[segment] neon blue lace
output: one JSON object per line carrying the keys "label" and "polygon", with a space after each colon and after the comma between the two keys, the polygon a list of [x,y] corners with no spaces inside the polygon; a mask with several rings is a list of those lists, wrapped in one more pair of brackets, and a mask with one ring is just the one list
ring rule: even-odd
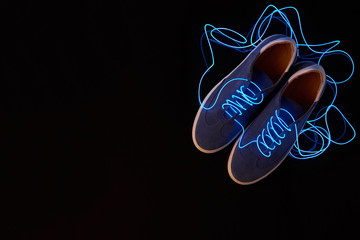
{"label": "neon blue lace", "polygon": [[[262,133],[258,136],[257,140],[257,144],[258,148],[263,155],[267,157],[271,157],[271,151],[275,149],[277,145],[278,146],[281,145],[281,140],[285,138],[286,134],[286,132],[291,132],[291,129],[287,123],[281,118],[280,117],[277,110],[275,112],[275,117],[273,116],[272,115],[269,121],[266,125],[266,129],[263,129]],[[292,115],[286,109],[282,108],[279,110],[286,113],[292,118],[293,122],[295,121]],[[296,127],[296,124],[293,125]],[[263,150],[265,147],[265,151]]]}
{"label": "neon blue lace", "polygon": [[[331,89],[333,98],[330,103],[322,108],[315,114],[315,118],[308,120],[302,130],[296,134],[297,138],[296,142],[289,155],[294,158],[301,159],[306,159],[316,157],[320,155],[333,143],[339,145],[343,145],[352,141],[356,135],[356,131],[338,107],[334,105],[338,92],[338,85],[346,82],[353,76],[354,70],[354,63],[350,55],[346,52],[335,48],[340,44],[340,40],[331,41],[318,44],[309,44],[304,35],[298,10],[294,7],[290,6],[279,9],[273,5],[268,5],[259,17],[247,35],[243,35],[231,29],[223,27],[215,27],[209,24],[204,25],[204,32],[200,38],[201,49],[206,67],[206,69],[200,79],[198,89],[198,100],[200,104],[204,109],[208,110],[214,107],[223,88],[219,92],[217,98],[211,106],[205,106],[201,99],[200,92],[202,83],[205,77],[215,65],[215,58],[213,53],[212,44],[215,44],[232,49],[240,53],[246,53],[252,51],[258,44],[262,42],[267,32],[271,28],[273,20],[279,22],[285,26],[285,33],[281,33],[294,39],[297,45],[298,51],[297,55],[298,59],[315,61],[321,65],[323,59],[328,56],[345,57],[351,66],[351,70],[348,76],[341,80],[336,80],[328,74],[326,75],[327,89]],[[340,137],[335,139],[332,137],[328,121],[328,116],[330,111],[338,113],[343,118],[344,128],[343,132]],[[206,59],[203,44],[204,41],[208,46],[211,60],[209,65]],[[312,143],[311,147],[303,147],[299,140],[299,136],[304,136],[306,140]],[[289,20],[291,19],[287,15],[294,14],[295,23]],[[233,105],[231,110],[242,110]],[[266,148],[267,144],[263,145],[259,142],[259,146]],[[240,79],[233,79],[229,81],[235,81]],[[298,27],[293,28],[293,23]]]}
{"label": "neon blue lace", "polygon": [[[236,94],[232,94],[231,99],[226,99],[225,103],[222,104],[222,109],[224,109],[226,114],[231,118],[232,118],[236,116],[241,116],[243,112],[247,110],[249,105],[250,106],[257,105],[261,103],[262,102],[264,97],[262,93],[261,94],[261,89],[257,84],[250,80],[248,88],[243,85],[240,88],[236,90]],[[235,122],[242,126],[242,125],[235,117],[234,119]],[[238,80],[248,81],[245,79],[235,78]]]}
{"label": "neon blue lace", "polygon": [[[274,115],[270,117],[269,121],[266,124],[266,126],[257,137],[253,140],[243,145],[243,139],[244,135],[241,136],[239,143],[239,148],[244,148],[251,144],[256,144],[259,151],[262,155],[266,157],[270,157],[273,150],[278,146],[282,145],[282,140],[286,137],[286,133],[291,132],[293,128],[297,135],[297,130],[295,120],[292,114],[287,110],[281,107],[280,110],[275,110]],[[288,124],[285,120],[286,115],[292,120]],[[285,117],[280,117],[280,113],[284,116]]]}

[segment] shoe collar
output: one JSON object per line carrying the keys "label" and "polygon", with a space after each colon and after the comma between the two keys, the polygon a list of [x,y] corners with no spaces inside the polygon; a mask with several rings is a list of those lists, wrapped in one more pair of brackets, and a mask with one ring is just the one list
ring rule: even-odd
{"label": "shoe collar", "polygon": [[317,89],[316,96],[311,105],[306,109],[305,108],[305,113],[300,116],[296,121],[296,122],[301,119],[308,115],[315,107],[317,103],[323,94],[326,84],[326,75],[324,70],[323,67],[318,64],[308,61],[304,62],[301,62],[297,64],[293,67],[295,69],[291,69],[288,75],[289,77],[284,85],[280,91],[278,97],[278,106],[280,109],[280,100],[288,86],[299,77],[305,74],[307,74],[313,72],[320,72],[321,75],[320,84],[319,88]]}

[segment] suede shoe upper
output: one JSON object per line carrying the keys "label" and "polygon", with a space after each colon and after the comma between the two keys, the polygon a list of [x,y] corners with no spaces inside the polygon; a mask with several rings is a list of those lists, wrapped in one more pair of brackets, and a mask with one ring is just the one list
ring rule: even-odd
{"label": "suede shoe upper", "polygon": [[317,103],[323,92],[325,87],[325,72],[321,66],[311,62],[304,62],[296,64],[290,72],[290,77],[282,88],[277,92],[264,109],[246,129],[236,142],[229,157],[228,170],[231,177],[234,181],[240,184],[250,184],[258,181],[270,174],[286,157],[295,143],[300,132]]}

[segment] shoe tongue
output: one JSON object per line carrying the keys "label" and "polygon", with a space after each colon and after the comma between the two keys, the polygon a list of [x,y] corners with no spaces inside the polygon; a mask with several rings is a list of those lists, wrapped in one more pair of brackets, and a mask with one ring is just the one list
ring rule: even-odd
{"label": "shoe tongue", "polygon": [[[273,86],[274,83],[273,82],[264,72],[259,69],[255,67],[253,67],[252,82],[256,84],[261,90],[263,90],[269,87]],[[250,86],[252,85],[251,83]],[[251,87],[254,88],[256,87]],[[254,89],[249,89],[252,90]]]}
{"label": "shoe tongue", "polygon": [[[305,110],[298,104],[294,101],[289,98],[282,96],[281,101],[281,108],[283,108],[290,112],[291,114],[294,118],[296,120],[303,114],[305,113]],[[293,121],[289,115],[280,111],[280,116],[287,124],[291,124]]]}

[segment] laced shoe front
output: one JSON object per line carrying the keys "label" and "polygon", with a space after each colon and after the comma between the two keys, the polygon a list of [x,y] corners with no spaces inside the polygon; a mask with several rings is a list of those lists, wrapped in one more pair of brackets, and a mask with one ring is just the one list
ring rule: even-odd
{"label": "laced shoe front", "polygon": [[212,153],[222,149],[235,140],[252,119],[257,111],[263,104],[267,100],[267,96],[276,88],[281,81],[280,80],[292,65],[296,57],[296,43],[292,38],[282,35],[273,35],[264,40],[227,76],[214,87],[205,98],[200,107],[195,118],[192,131],[192,136],[194,144],[200,151],[207,153]]}

